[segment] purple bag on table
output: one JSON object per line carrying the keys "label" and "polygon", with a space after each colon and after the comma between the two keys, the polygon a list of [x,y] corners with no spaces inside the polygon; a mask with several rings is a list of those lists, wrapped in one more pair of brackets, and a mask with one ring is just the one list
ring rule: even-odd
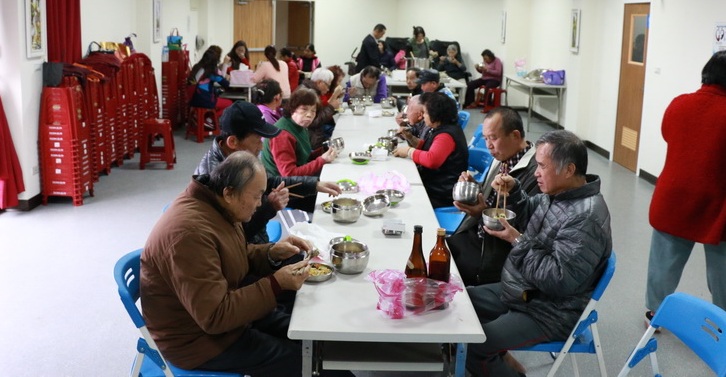
{"label": "purple bag on table", "polygon": [[565,70],[549,70],[542,73],[543,81],[545,84],[552,85],[563,85],[565,81]]}

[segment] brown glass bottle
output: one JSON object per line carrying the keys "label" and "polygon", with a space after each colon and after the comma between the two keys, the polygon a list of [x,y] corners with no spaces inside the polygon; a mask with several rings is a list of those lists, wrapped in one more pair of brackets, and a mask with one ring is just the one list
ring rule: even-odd
{"label": "brown glass bottle", "polygon": [[414,229],[413,246],[406,265],[405,274],[407,278],[423,277],[427,277],[427,268],[422,249],[422,226],[415,224]]}
{"label": "brown glass bottle", "polygon": [[450,274],[451,254],[445,243],[445,229],[441,228],[438,228],[437,233],[437,240],[435,245],[432,249],[429,256],[429,263],[428,278],[445,282],[449,282]]}

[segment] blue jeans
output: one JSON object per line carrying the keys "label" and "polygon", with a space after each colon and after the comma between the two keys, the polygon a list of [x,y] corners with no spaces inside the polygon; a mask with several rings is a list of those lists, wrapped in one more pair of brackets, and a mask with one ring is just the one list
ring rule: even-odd
{"label": "blue jeans", "polygon": [[[665,297],[675,291],[679,283],[685,265],[689,258],[695,242],[668,234],[654,229],[652,235],[648,271],[646,298],[646,308],[655,311],[660,306]],[[726,242],[722,242],[717,245],[704,244],[707,282],[714,304],[726,310],[726,259]]]}

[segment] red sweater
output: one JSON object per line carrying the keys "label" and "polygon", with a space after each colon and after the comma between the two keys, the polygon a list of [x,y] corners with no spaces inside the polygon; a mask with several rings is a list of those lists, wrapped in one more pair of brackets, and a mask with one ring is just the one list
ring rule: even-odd
{"label": "red sweater", "polygon": [[325,162],[321,156],[321,150],[314,150],[309,157],[309,162],[300,166],[297,165],[296,147],[297,141],[295,137],[286,130],[282,130],[276,137],[269,139],[270,150],[281,177],[296,176],[315,176],[319,175]]}
{"label": "red sweater", "polygon": [[[448,157],[454,150],[456,145],[450,134],[443,133],[434,137],[432,144],[428,151],[417,149],[414,152],[412,158],[415,163],[430,169],[438,169],[445,162]],[[425,142],[422,138],[416,148],[421,148]]]}
{"label": "red sweater", "polygon": [[726,176],[723,172],[723,164],[726,158],[726,90],[718,85],[703,85],[697,92],[677,96],[666,109],[662,124],[662,136],[668,144],[664,168],[657,181],[651,203],[649,216],[651,225],[658,230],[679,237],[701,243],[716,244],[726,240]]}

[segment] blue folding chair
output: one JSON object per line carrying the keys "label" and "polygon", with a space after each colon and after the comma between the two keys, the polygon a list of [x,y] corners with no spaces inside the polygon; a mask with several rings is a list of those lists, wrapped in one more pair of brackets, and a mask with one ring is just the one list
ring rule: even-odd
{"label": "blue folding chair", "polygon": [[440,227],[446,229],[446,235],[450,235],[453,234],[465,217],[465,213],[453,206],[449,207],[442,207],[434,209],[435,215]]}
{"label": "blue folding chair", "polygon": [[282,226],[280,222],[276,220],[269,220],[266,226],[266,231],[269,238],[269,242],[277,242],[281,238],[282,230]]}
{"label": "blue folding chair", "polygon": [[470,112],[464,111],[458,111],[458,123],[462,130],[465,129],[471,116]]}
{"label": "blue folding chair", "polygon": [[469,149],[468,170],[474,172],[473,176],[476,181],[482,183],[493,161],[493,157],[487,148],[482,148],[470,147]]}
{"label": "blue folding chair", "polygon": [[650,324],[624,365],[618,376],[620,377],[627,376],[631,369],[647,356],[650,355],[652,369],[655,376],[660,376],[656,354],[657,346],[657,340],[652,336],[661,327],[668,329],[697,355],[720,377],[726,377],[726,311],[711,303],[681,292],[677,292],[667,296],[658,309]]}
{"label": "blue folding chair", "polygon": [[483,124],[479,124],[475,130],[473,134],[472,139],[469,141],[468,146],[469,148],[474,147],[485,149],[488,149],[486,145],[486,141],[483,136]]}
{"label": "blue folding chair", "polygon": [[[560,341],[546,342],[527,347],[516,349],[516,351],[530,351],[555,353],[559,353],[556,357],[553,365],[547,375],[549,377],[554,376],[567,355],[571,353],[579,353],[596,354],[598,360],[600,375],[603,377],[607,376],[603,354],[601,347],[597,326],[598,316],[596,306],[610,282],[615,271],[616,263],[616,258],[614,250],[609,258],[605,269],[599,281],[594,290],[590,300],[580,317],[577,324],[566,341]],[[579,371],[573,354],[572,361],[575,376],[579,376]]]}
{"label": "blue folding chair", "polygon": [[114,275],[118,288],[118,292],[122,302],[132,320],[143,336],[137,340],[137,354],[132,368],[131,377],[139,377],[241,377],[241,374],[234,373],[199,371],[187,371],[174,366],[164,359],[158,349],[145,324],[143,317],[136,304],[140,294],[140,256],[143,249],[138,249],[122,257],[116,264],[114,270]]}

